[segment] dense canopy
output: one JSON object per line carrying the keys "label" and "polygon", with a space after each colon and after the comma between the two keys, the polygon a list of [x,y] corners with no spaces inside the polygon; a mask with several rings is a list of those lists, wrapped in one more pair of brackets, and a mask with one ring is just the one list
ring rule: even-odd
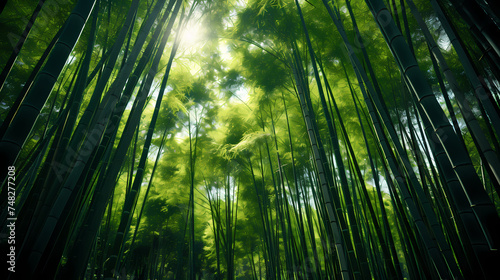
{"label": "dense canopy", "polygon": [[500,271],[500,6],[495,0],[428,0],[285,0],[25,0],[8,2],[0,10],[0,182],[1,226],[0,251],[4,258],[0,279],[495,279]]}

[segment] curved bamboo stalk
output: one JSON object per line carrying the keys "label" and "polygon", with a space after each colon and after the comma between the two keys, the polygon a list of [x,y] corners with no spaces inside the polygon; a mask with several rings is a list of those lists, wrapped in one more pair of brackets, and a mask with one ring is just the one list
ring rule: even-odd
{"label": "curved bamboo stalk", "polygon": [[458,137],[457,137],[437,101],[430,87],[423,76],[415,60],[401,34],[395,27],[394,23],[382,1],[376,0],[368,0],[366,1],[402,71],[407,80],[408,84],[412,88],[420,106],[421,106],[437,134],[439,141],[441,142],[466,194],[472,209],[480,222],[483,231],[489,243],[480,245],[484,248],[488,247],[494,249],[499,246],[500,232],[500,220],[492,203],[485,191],[482,187],[474,187],[482,185],[468,156],[467,152],[463,150]]}
{"label": "curved bamboo stalk", "polygon": [[464,94],[458,86],[458,83],[453,73],[449,67],[444,57],[426,25],[412,0],[407,0],[408,5],[414,17],[424,34],[426,41],[439,64],[449,84],[457,99],[460,110],[470,129],[477,141],[479,146],[479,150],[483,153],[491,170],[492,170],[496,180],[500,183],[500,162],[497,155],[490,145],[485,135],[481,129],[477,120],[473,114],[472,109]]}
{"label": "curved bamboo stalk", "polygon": [[[69,173],[68,178],[64,183],[58,196],[46,220],[39,236],[36,241],[29,258],[29,263],[36,266],[49,241],[64,210],[82,173],[87,165],[86,164],[98,142],[106,126],[108,117],[113,113],[113,117],[110,123],[107,127],[105,137],[110,138],[112,135],[112,131],[116,130],[119,118],[118,114],[123,111],[124,107],[120,108],[111,109],[117,100],[115,99],[104,105],[108,109],[98,116],[98,121],[87,138],[84,147],[76,157],[77,161]],[[121,72],[122,76],[115,82],[110,90],[112,96],[116,96],[123,87],[137,57],[148,34],[140,33],[133,50],[127,61],[126,65]],[[152,13],[146,22],[144,30],[149,30],[161,9],[162,1],[158,1],[157,8]],[[115,176],[122,164],[114,164]],[[145,97],[136,99],[145,102]],[[103,139],[103,143],[107,143],[107,139]],[[109,175],[108,180],[114,180]],[[82,247],[89,249],[90,245]],[[139,109],[139,113],[143,110]]]}
{"label": "curved bamboo stalk", "polygon": [[[328,92],[332,103],[339,120],[342,134],[347,147],[352,159],[352,163],[355,167],[355,172],[359,178],[359,184],[365,200],[369,201],[369,197],[367,192],[365,183],[360,169],[353,149],[338,107],[330,87],[326,79],[326,75],[320,65]],[[392,262],[390,254],[385,241],[383,237],[381,228],[375,216],[375,212],[370,202],[368,202],[368,209],[371,216],[374,227],[377,234],[378,241],[381,245],[382,249],[382,253],[388,275],[386,277],[393,279],[401,278],[401,274],[400,269],[396,269]],[[363,136],[368,152],[369,158],[372,163],[372,170],[374,171],[373,163],[371,157],[366,136],[362,127]],[[352,96],[354,93],[344,65],[342,63]],[[380,202],[383,214],[385,217],[385,210],[380,196]],[[394,255],[394,265],[399,263],[396,255]],[[358,117],[361,126],[361,119],[358,111]],[[378,187],[378,177],[375,181]],[[384,229],[388,230],[388,226]]]}
{"label": "curved bamboo stalk", "polygon": [[[295,2],[298,10],[304,32],[313,69],[324,113],[329,131],[335,157],[335,161],[339,170],[339,174],[341,181],[340,185],[346,205],[349,223],[353,238],[356,256],[356,261],[360,263],[361,269],[358,271],[353,271],[354,277],[357,278],[359,277],[364,278],[371,277],[365,249],[361,240],[358,224],[354,210],[346,174],[345,173],[345,167],[343,162],[337,135],[337,133],[332,124],[332,119],[328,110],[318,69],[317,70],[316,60],[314,52],[301,8],[297,0]],[[340,204],[339,202],[335,202],[335,204]],[[358,267],[353,265],[353,268]]]}
{"label": "curved bamboo stalk", "polygon": [[[429,141],[430,146],[438,164],[441,168],[444,179],[448,187],[451,198],[455,209],[460,218],[461,222],[457,221],[459,225],[463,224],[463,228],[469,240],[462,240],[471,244],[479,264],[480,264],[482,271],[477,271],[478,269],[474,266],[475,277],[479,277],[479,273],[483,274],[484,279],[490,279],[496,269],[494,263],[497,263],[498,256],[495,257],[496,252],[489,252],[488,247],[484,245],[487,244],[486,236],[480,233],[477,229],[481,227],[472,209],[469,207],[467,197],[461,190],[460,182],[451,165],[444,150],[442,145],[438,142]],[[435,132],[432,127],[428,119],[425,118],[422,108],[417,107],[422,120],[424,124],[424,129],[428,136],[432,137]],[[464,237],[463,233],[460,234]]]}
{"label": "curved bamboo stalk", "polygon": [[457,11],[461,12],[463,16],[466,21],[470,26],[474,26],[477,30],[484,38],[477,38],[480,40],[486,40],[486,41],[496,53],[497,57],[500,56],[500,30],[499,28],[480,6],[476,1],[455,0],[451,0],[451,2]]}
{"label": "curved bamboo stalk", "polygon": [[[146,162],[153,135],[154,130],[158,116],[162,99],[165,91],[172,63],[177,50],[178,44],[175,44],[173,48],[165,71],[165,75],[162,81],[160,90],[157,98],[155,107],[148,130],[142,153],[132,186],[129,195],[127,195],[125,201],[120,222],[114,242],[110,252],[110,258],[107,265],[115,272],[119,271],[116,266],[120,249],[124,243],[124,236],[127,234],[130,217],[132,215],[143,179]],[[160,53],[162,52],[165,46],[171,30],[174,23],[182,1],[177,1],[165,33],[158,51]]]}
{"label": "curved bamboo stalk", "polygon": [[[126,154],[126,150],[130,144],[135,130],[139,124],[141,115],[143,111],[155,74],[156,75],[159,62],[163,52],[161,48],[159,48],[153,60],[151,68],[135,101],[134,107],[131,112],[113,157],[112,164],[107,169],[104,176],[97,183],[96,188],[89,211],[92,214],[86,216],[81,229],[79,231],[68,261],[69,268],[66,270],[75,277],[81,273],[84,268],[81,264],[87,259],[88,251],[82,249],[87,247],[94,241],[95,235],[99,227],[99,222],[103,215],[109,198],[115,185],[115,181]],[[164,2],[158,1],[155,8],[157,12],[153,12],[150,16],[153,21],[161,9]],[[136,56],[133,50],[128,59],[135,59]],[[106,270],[104,274],[117,273],[112,271]],[[128,99],[129,97],[123,96],[119,103],[122,103],[123,99]],[[162,47],[166,46],[162,43]],[[161,28],[161,25],[156,28]],[[123,107],[119,105],[116,107]],[[116,119],[116,116],[112,118]]]}
{"label": "curved bamboo stalk", "polygon": [[[57,41],[63,29],[62,27],[54,36],[51,41],[48,45],[44,52],[39,59],[25,83],[15,102],[12,105],[7,115],[3,121],[0,127],[0,139],[1,139],[12,120],[24,98],[29,91],[37,75],[42,67]],[[66,25],[67,19],[66,22],[62,25]]]}
{"label": "curved bamboo stalk", "polygon": [[[139,5],[139,0],[133,0],[126,16],[125,21],[118,34],[116,39],[107,56],[107,61],[104,67],[97,83],[95,87],[90,101],[81,117],[70,142],[68,145],[68,150],[72,152],[79,151],[80,145],[87,136],[86,131],[91,123],[93,116],[96,116],[96,111],[101,101],[101,97],[107,84],[108,83],[120,52],[128,30],[131,28],[132,22]],[[104,61],[104,57],[103,59],[100,61]],[[66,155],[65,161],[67,159]]]}
{"label": "curved bamboo stalk", "polygon": [[[415,222],[418,231],[433,260],[435,267],[440,275],[447,277],[448,273],[446,264],[440,251],[439,247],[445,252],[446,262],[454,272],[455,275],[459,275],[458,269],[452,256],[448,245],[445,241],[444,235],[441,228],[429,203],[423,192],[420,184],[414,173],[407,155],[401,146],[397,137],[391,121],[380,102],[371,83],[368,78],[352,48],[348,40],[344,30],[338,18],[333,12],[328,3],[324,0],[323,2],[336,26],[345,44],[350,59],[355,71],[373,123],[376,128],[376,132],[390,167],[395,176],[403,198]],[[387,128],[408,175],[412,185],[417,192],[418,197],[422,202],[423,208],[432,228],[432,232],[437,235],[437,240],[431,235],[416,204],[411,195],[407,184],[392,151],[389,146],[387,137],[384,132],[372,103],[376,105]],[[363,81],[372,95],[373,101],[367,95],[363,85]],[[395,26],[393,30],[398,30]]]}
{"label": "curved bamboo stalk", "polygon": [[[347,253],[345,252],[341,230],[338,223],[332,199],[330,195],[329,184],[326,177],[325,164],[324,160],[321,155],[313,123],[314,112],[312,112],[308,106],[302,82],[296,86],[297,87],[299,98],[311,145],[312,150],[314,157],[321,187],[321,190],[333,235],[333,239],[337,250],[337,256],[341,272],[342,279],[351,279],[351,272],[348,268]],[[292,67],[295,79],[299,82],[300,80],[299,74],[295,67]],[[296,63],[292,63],[293,66]]]}
{"label": "curved bamboo stalk", "polygon": [[[41,226],[42,219],[39,217],[45,217],[48,213],[48,209],[44,209],[44,204],[51,204],[53,199],[59,188],[49,188],[53,182],[53,176],[51,168],[51,164],[55,156],[57,156],[57,148],[67,139],[68,135],[64,135],[65,131],[72,130],[74,122],[78,114],[78,110],[83,94],[85,81],[90,63],[92,51],[94,47],[94,41],[97,24],[97,19],[99,11],[99,4],[97,4],[93,11],[93,17],[90,35],[86,52],[84,58],[83,56],[76,70],[71,83],[76,79],[75,87],[73,88],[68,104],[61,114],[53,127],[57,129],[54,139],[50,144],[50,149],[44,160],[33,184],[33,188],[29,195],[28,207],[24,208],[22,217],[25,222],[22,226],[23,230],[23,234],[27,234],[25,238],[21,235],[23,242],[23,248],[30,248]],[[53,132],[49,130],[48,138],[45,142],[49,142],[52,137]]]}
{"label": "curved bamboo stalk", "polygon": [[31,89],[26,96],[5,133],[0,141],[0,156],[2,159],[0,175],[0,182],[3,182],[7,173],[7,167],[13,165],[17,157],[36,121],[42,108],[46,102],[52,89],[77,41],[94,6],[96,0],[79,0],[69,17],[66,24],[45,65],[36,79]]}
{"label": "curved bamboo stalk", "polygon": [[[384,229],[386,232],[386,239],[388,240],[390,251],[398,279],[402,278],[401,265],[396,252],[393,237],[391,233],[383,199],[380,185],[380,181],[377,170],[374,164],[374,160],[372,158],[372,154],[370,150],[367,136],[364,128],[362,119],[355,98],[355,93],[352,87],[346,71],[346,76],[353,101],[358,119],[362,132],[363,137],[367,151],[370,165],[372,171],[376,189],[378,202],[379,202],[382,215],[382,221]],[[378,241],[382,244],[383,255],[386,262],[391,262],[391,257],[385,251],[385,241],[381,235],[382,234],[377,234],[382,240]],[[376,231],[379,228],[375,225]],[[391,264],[386,264],[392,266],[392,262]]]}
{"label": "curved bamboo stalk", "polygon": [[471,61],[470,61],[466,52],[459,40],[451,25],[448,21],[439,4],[434,0],[430,0],[430,3],[440,21],[442,26],[446,33],[458,56],[458,58],[461,63],[467,77],[476,95],[476,96],[483,105],[490,119],[490,123],[494,128],[498,137],[500,137],[500,118],[489,98],[487,92],[480,81]]}

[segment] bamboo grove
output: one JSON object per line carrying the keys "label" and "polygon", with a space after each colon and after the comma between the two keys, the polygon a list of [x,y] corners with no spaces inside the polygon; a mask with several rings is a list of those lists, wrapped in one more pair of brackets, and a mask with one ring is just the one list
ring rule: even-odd
{"label": "bamboo grove", "polygon": [[496,279],[499,275],[500,253],[500,5],[494,0],[341,0],[337,1],[315,0],[130,0],[8,1],[0,14],[0,88],[1,252],[3,260],[1,279]]}

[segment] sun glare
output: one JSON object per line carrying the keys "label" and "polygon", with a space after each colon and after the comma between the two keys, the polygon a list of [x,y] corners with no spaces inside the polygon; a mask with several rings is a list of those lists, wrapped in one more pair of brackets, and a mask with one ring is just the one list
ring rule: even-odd
{"label": "sun glare", "polygon": [[204,39],[204,32],[203,28],[199,22],[192,21],[191,20],[185,28],[182,35],[182,44],[187,47],[189,47],[200,42]]}

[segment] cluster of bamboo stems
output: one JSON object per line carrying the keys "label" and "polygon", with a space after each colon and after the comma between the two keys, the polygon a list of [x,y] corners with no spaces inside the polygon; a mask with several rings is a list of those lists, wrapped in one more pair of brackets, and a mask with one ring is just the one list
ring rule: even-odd
{"label": "cluster of bamboo stems", "polygon": [[[8,93],[15,97],[0,129],[0,180],[2,184],[2,209],[7,209],[6,186],[7,167],[14,165],[19,175],[17,183],[17,272],[7,277],[40,277],[64,279],[124,278],[181,279],[495,279],[500,261],[500,222],[498,206],[500,192],[500,122],[498,89],[500,74],[500,27],[498,4],[493,1],[434,1],[392,0],[288,2],[275,5],[273,1],[249,1],[237,17],[256,20],[259,24],[242,26],[233,33],[236,49],[244,53],[240,70],[248,86],[259,88],[247,105],[249,117],[235,116],[225,121],[230,125],[221,144],[207,130],[215,128],[209,119],[216,101],[196,100],[194,87],[183,91],[182,111],[165,104],[173,87],[171,79],[183,33],[197,12],[219,8],[210,1],[155,0],[151,1],[131,0],[116,35],[103,34],[101,26],[111,26],[111,11],[116,1],[78,0],[67,20],[48,45],[20,92]],[[389,86],[381,84],[378,61],[362,35],[359,8],[351,4],[362,5],[371,15],[399,71]],[[45,1],[40,1],[0,76],[3,92],[10,90],[9,74]],[[258,55],[262,65],[272,65],[283,77],[282,83],[271,88],[268,81],[251,73],[251,55]],[[318,48],[316,13],[329,21],[321,24],[343,50],[338,57]],[[420,10],[432,13],[456,54],[451,59],[434,38],[432,26]],[[175,156],[185,157],[174,173],[186,194],[178,194],[166,178],[157,175]],[[157,203],[165,207],[165,218],[156,225],[148,209]],[[183,148],[176,148],[170,129],[184,125]],[[162,186],[170,196],[162,197],[154,190],[154,182]],[[457,24],[469,27],[467,36],[457,33]],[[422,35],[419,42],[410,27],[418,26]],[[472,60],[476,47],[482,54],[479,62]],[[41,126],[42,112],[48,108],[49,116]],[[428,73],[437,80],[434,90],[428,80]],[[340,101],[339,79],[346,85]],[[354,134],[348,120],[353,120],[359,132]],[[74,51],[79,42],[85,42],[84,50]],[[144,260],[139,260],[141,246],[145,246]],[[450,7],[455,8],[459,16],[450,16]],[[7,221],[7,213],[2,210],[2,225]],[[450,59],[464,71],[458,74]],[[147,165],[155,148],[154,164]],[[33,142],[34,133],[41,136]]]}

